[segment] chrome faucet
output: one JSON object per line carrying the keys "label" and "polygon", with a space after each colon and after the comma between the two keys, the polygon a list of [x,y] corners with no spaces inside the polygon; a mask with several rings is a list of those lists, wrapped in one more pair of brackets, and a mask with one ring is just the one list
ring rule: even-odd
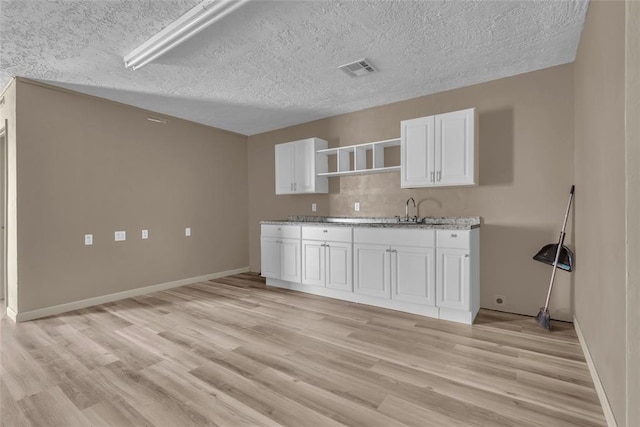
{"label": "chrome faucet", "polygon": [[[413,202],[413,207],[416,208],[416,204],[415,201],[413,197],[411,197],[407,200],[405,208],[405,221],[408,222],[409,222],[409,213],[408,215],[409,207],[409,203],[410,201]],[[416,217],[416,221],[417,219],[417,214]],[[416,210],[416,215],[417,213],[417,211]]]}

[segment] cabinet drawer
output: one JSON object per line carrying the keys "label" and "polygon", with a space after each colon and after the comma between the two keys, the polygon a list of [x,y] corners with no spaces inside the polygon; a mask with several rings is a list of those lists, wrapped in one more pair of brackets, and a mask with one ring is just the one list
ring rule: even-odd
{"label": "cabinet drawer", "polygon": [[301,227],[299,226],[287,225],[283,225],[261,224],[261,236],[266,237],[286,238],[299,239],[301,235],[300,231]]}
{"label": "cabinet drawer", "polygon": [[302,227],[302,238],[306,240],[318,240],[327,241],[348,242],[348,243],[352,242],[352,228],[348,227]]}
{"label": "cabinet drawer", "polygon": [[470,230],[437,230],[437,245],[439,248],[470,249]]}
{"label": "cabinet drawer", "polygon": [[397,245],[421,247],[435,247],[435,230],[417,229],[381,228],[363,228],[354,228],[354,243],[362,243],[386,245]]}

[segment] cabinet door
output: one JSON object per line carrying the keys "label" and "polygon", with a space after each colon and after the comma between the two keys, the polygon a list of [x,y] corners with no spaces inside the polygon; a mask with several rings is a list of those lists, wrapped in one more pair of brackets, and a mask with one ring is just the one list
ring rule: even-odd
{"label": "cabinet door", "polygon": [[436,299],[438,307],[466,310],[470,310],[470,259],[468,250],[460,249],[438,248],[437,253],[438,260],[436,281],[437,285],[436,294]]}
{"label": "cabinet door", "polygon": [[279,240],[277,238],[261,237],[261,275],[264,277],[278,279],[280,278],[280,267],[281,249]]}
{"label": "cabinet door", "polygon": [[435,138],[434,123],[435,123],[434,116],[430,116],[404,121],[401,122],[401,188],[421,187],[433,185],[435,181],[434,138]]}
{"label": "cabinet door", "polygon": [[385,245],[361,244],[354,244],[354,292],[367,295],[386,298],[390,298],[390,273],[389,246]]}
{"label": "cabinet door", "polygon": [[283,239],[281,245],[281,260],[280,277],[282,280],[294,282],[301,282],[300,240],[287,239]]}
{"label": "cabinet door", "polygon": [[352,290],[352,247],[351,243],[335,242],[327,242],[326,251],[326,287],[329,288],[342,290],[351,292]]}
{"label": "cabinet door", "polygon": [[294,193],[294,182],[295,178],[294,173],[294,155],[295,147],[294,143],[286,143],[284,144],[279,144],[275,146],[275,180],[276,194],[290,194]]}
{"label": "cabinet door", "polygon": [[405,247],[399,246],[391,248],[392,299],[419,304],[435,306],[435,248]]}
{"label": "cabinet door", "polygon": [[315,183],[316,179],[315,172],[315,165],[316,153],[314,139],[313,138],[306,140],[298,141],[295,146],[294,155],[294,162],[295,166],[294,171],[294,193],[311,193],[315,192]]}
{"label": "cabinet door", "polygon": [[438,185],[474,185],[474,108],[435,116],[435,160],[436,180]]}
{"label": "cabinet door", "polygon": [[303,240],[302,243],[302,284],[320,286],[325,286],[325,245],[323,241]]}

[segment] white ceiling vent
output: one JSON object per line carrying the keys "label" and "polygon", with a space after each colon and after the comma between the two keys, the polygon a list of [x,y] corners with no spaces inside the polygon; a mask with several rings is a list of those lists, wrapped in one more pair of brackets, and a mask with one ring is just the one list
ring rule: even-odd
{"label": "white ceiling vent", "polygon": [[337,68],[342,70],[349,75],[353,77],[357,77],[376,72],[376,71],[373,67],[367,60],[363,58],[354,62],[342,65]]}

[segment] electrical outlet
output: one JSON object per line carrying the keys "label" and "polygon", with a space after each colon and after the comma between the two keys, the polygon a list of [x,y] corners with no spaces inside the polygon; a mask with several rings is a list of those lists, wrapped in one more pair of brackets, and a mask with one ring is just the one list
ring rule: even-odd
{"label": "electrical outlet", "polygon": [[317,205],[316,203],[312,203],[311,208],[312,212],[316,212],[317,210]]}
{"label": "electrical outlet", "polygon": [[507,301],[505,296],[499,295],[494,295],[494,305],[498,306],[502,306],[506,305]]}
{"label": "electrical outlet", "polygon": [[191,229],[190,227],[186,227],[185,230],[185,236],[187,237],[191,236]]}
{"label": "electrical outlet", "polygon": [[91,245],[93,245],[93,235],[91,234],[86,234],[84,237],[84,244],[88,246]]}
{"label": "electrical outlet", "polygon": [[360,210],[360,204],[359,202],[355,202],[354,206],[354,210],[355,212],[359,212]]}
{"label": "electrical outlet", "polygon": [[114,240],[117,241],[125,241],[126,239],[126,231],[115,231],[114,236]]}
{"label": "electrical outlet", "polygon": [[144,239],[148,239],[149,236],[148,231],[149,230],[142,230],[141,233],[141,238]]}

